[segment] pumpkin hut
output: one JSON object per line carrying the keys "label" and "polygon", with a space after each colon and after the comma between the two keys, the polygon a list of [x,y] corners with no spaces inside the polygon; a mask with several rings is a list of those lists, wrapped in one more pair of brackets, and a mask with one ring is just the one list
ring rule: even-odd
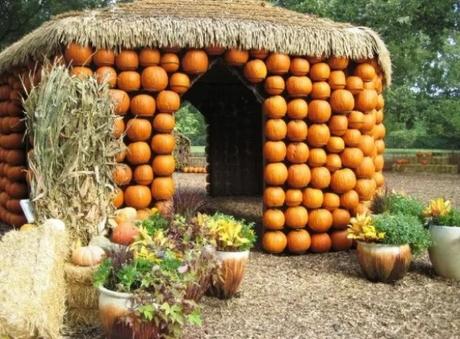
{"label": "pumpkin hut", "polygon": [[30,195],[26,181],[28,138],[24,138],[25,129],[21,104],[22,86],[20,78],[49,59],[61,56],[76,76],[94,76],[108,83],[118,117],[113,131],[116,137],[123,137],[128,151],[118,155],[113,179],[116,187],[115,207],[129,206],[139,209],[151,207],[157,202],[171,200],[176,186],[172,177],[175,168],[173,131],[175,123],[174,115],[183,100],[189,100],[202,111],[208,123],[209,194],[214,195],[263,195],[264,248],[269,252],[280,253],[287,247],[290,252],[303,252],[307,243],[314,252],[345,249],[352,245],[345,240],[344,231],[351,216],[366,209],[366,203],[383,183],[382,175],[385,128],[383,124],[383,88],[391,82],[391,64],[388,50],[378,35],[370,29],[289,11],[260,0],[140,0],[130,3],[89,11],[68,13],[56,17],[0,53],[0,220],[16,227],[25,222],[18,201]]}

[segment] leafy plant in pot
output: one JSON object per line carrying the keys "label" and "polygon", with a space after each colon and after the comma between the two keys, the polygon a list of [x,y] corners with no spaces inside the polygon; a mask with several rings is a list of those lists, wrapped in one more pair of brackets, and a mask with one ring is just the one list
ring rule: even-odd
{"label": "leafy plant in pot", "polygon": [[99,288],[99,309],[102,324],[109,338],[161,338],[166,336],[179,337],[185,324],[197,325],[201,323],[200,313],[195,302],[184,298],[188,282],[192,278],[188,268],[189,267],[188,258],[183,258],[173,251],[160,249],[156,251],[151,251],[142,246],[137,248],[121,247],[112,252],[101,264],[94,277],[94,285]]}
{"label": "leafy plant in pot", "polygon": [[430,237],[428,232],[424,228],[422,223],[418,217],[410,215],[398,214],[391,214],[387,212],[379,215],[373,215],[363,214],[351,219],[348,231],[348,237],[357,240],[357,249],[358,261],[365,276],[372,281],[378,281],[387,283],[396,281],[404,277],[408,270],[412,259],[412,255],[417,255],[430,246]]}
{"label": "leafy plant in pot", "polygon": [[246,265],[249,258],[250,250],[254,244],[256,239],[254,229],[254,225],[243,220],[238,220],[231,216],[219,213],[213,215],[199,214],[196,218],[195,222],[208,228],[213,235],[213,240],[216,250],[216,255],[218,266],[213,275],[209,293],[214,296],[221,298],[229,298],[236,294],[243,279]]}
{"label": "leafy plant in pot", "polygon": [[450,201],[440,198],[430,201],[423,213],[427,224],[432,237],[432,245],[429,249],[429,255],[434,269],[437,274],[444,277],[454,279],[460,281],[460,211],[456,209],[452,208]]}

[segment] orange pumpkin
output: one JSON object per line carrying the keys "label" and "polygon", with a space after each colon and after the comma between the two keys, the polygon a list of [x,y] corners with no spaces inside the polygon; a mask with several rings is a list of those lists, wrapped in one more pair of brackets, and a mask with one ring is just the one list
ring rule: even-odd
{"label": "orange pumpkin", "polygon": [[379,124],[374,126],[374,127],[371,131],[371,136],[375,139],[382,139],[384,138],[386,134],[386,130],[385,126],[381,123]]}
{"label": "orange pumpkin", "polygon": [[113,229],[111,238],[112,242],[122,245],[129,246],[135,239],[139,234],[139,229],[131,222],[123,222],[119,224]]}
{"label": "orange pumpkin", "polygon": [[348,120],[346,116],[340,115],[334,115],[329,119],[328,126],[330,131],[332,135],[339,136],[343,136],[346,132],[348,128]]}
{"label": "orange pumpkin", "polygon": [[287,126],[283,119],[268,119],[265,123],[264,133],[268,140],[277,141],[283,140],[286,136],[287,132]]}
{"label": "orange pumpkin", "polygon": [[311,66],[310,73],[310,78],[314,81],[327,81],[330,75],[330,68],[328,64],[323,62],[319,62]]}
{"label": "orange pumpkin", "polygon": [[263,112],[267,117],[277,119],[281,118],[285,116],[287,111],[287,104],[285,100],[282,96],[278,95],[276,96],[271,96],[264,100],[262,107]]}
{"label": "orange pumpkin", "polygon": [[331,212],[326,209],[316,209],[309,212],[308,219],[308,227],[312,230],[316,232],[325,232],[329,230],[331,228],[333,220]]}
{"label": "orange pumpkin", "polygon": [[277,209],[267,209],[263,214],[263,224],[266,229],[275,230],[282,230],[284,227],[285,222],[285,218],[284,214],[281,210]]}
{"label": "orange pumpkin", "polygon": [[266,58],[269,54],[269,52],[263,49],[253,50],[255,49],[251,50],[250,49],[250,53],[251,57],[258,59],[262,59],[262,60]]}
{"label": "orange pumpkin", "polygon": [[383,186],[385,182],[384,177],[382,173],[383,172],[375,172],[373,176],[373,178],[376,184],[377,188],[379,188]]}
{"label": "orange pumpkin", "polygon": [[114,169],[112,174],[114,182],[119,186],[124,186],[130,183],[130,182],[132,178],[132,171],[130,167],[124,164],[117,164]]}
{"label": "orange pumpkin", "polygon": [[360,129],[361,131],[366,132],[370,132],[375,127],[376,121],[376,115],[373,113],[376,111],[372,111],[368,113],[363,115],[363,123]]}
{"label": "orange pumpkin", "polygon": [[7,151],[6,158],[6,163],[8,163],[10,165],[15,166],[24,165],[26,162],[26,155],[24,151],[18,150],[9,150],[11,151]]}
{"label": "orange pumpkin", "polygon": [[142,75],[142,86],[144,90],[149,91],[158,92],[163,90],[167,88],[168,84],[168,76],[166,72],[162,67],[156,66],[149,66],[143,70]]}
{"label": "orange pumpkin", "polygon": [[154,119],[153,122],[153,126],[155,130],[155,131],[163,133],[169,133],[174,129],[175,125],[175,119],[173,115],[165,113],[159,113],[161,114],[156,114]]}
{"label": "orange pumpkin", "polygon": [[95,75],[99,83],[104,83],[104,82],[108,84],[110,88],[115,88],[117,84],[117,74],[114,68],[107,66],[102,66],[97,69]]}
{"label": "orange pumpkin", "polygon": [[189,49],[185,54],[182,59],[182,68],[185,73],[196,75],[205,73],[208,70],[209,64],[208,56],[204,50],[196,49]]}
{"label": "orange pumpkin", "polygon": [[292,119],[304,119],[307,117],[308,111],[308,106],[307,102],[303,99],[298,98],[296,99],[290,100],[288,104],[287,105],[287,116]]}
{"label": "orange pumpkin", "polygon": [[134,71],[122,71],[118,76],[118,81],[117,79],[118,87],[118,88],[127,92],[129,92],[138,91],[141,87],[141,78],[140,74]]}
{"label": "orange pumpkin", "polygon": [[308,128],[308,132],[307,139],[309,146],[318,147],[322,147],[326,145],[329,140],[330,136],[330,132],[328,127],[324,124],[313,124]]}
{"label": "orange pumpkin", "polygon": [[134,180],[137,184],[142,185],[149,185],[152,183],[154,175],[152,167],[149,165],[140,165],[135,168],[134,173]]}
{"label": "orange pumpkin", "polygon": [[356,109],[363,112],[368,112],[374,110],[377,106],[378,100],[378,96],[377,92],[373,89],[364,89],[357,95],[356,100]]}
{"label": "orange pumpkin", "polygon": [[372,158],[367,156],[366,155],[361,163],[356,169],[356,176],[359,178],[373,178],[373,177],[375,173],[375,166]]}
{"label": "orange pumpkin", "polygon": [[263,152],[265,161],[270,162],[280,162],[284,160],[286,156],[286,151],[287,151],[285,142],[280,141],[268,141],[264,143]]}
{"label": "orange pumpkin", "polygon": [[130,107],[130,99],[128,94],[124,91],[116,89],[109,89],[109,94],[113,103],[114,103],[115,109],[115,113],[119,115],[125,115],[128,111]]}
{"label": "orange pumpkin", "polygon": [[5,190],[9,197],[13,199],[23,199],[28,197],[28,188],[26,184],[24,183],[14,182],[12,182],[7,185]]}
{"label": "orange pumpkin", "polygon": [[23,211],[20,202],[21,199],[9,199],[11,200],[7,200],[5,205],[7,210],[12,213],[17,214],[23,214]]}
{"label": "orange pumpkin", "polygon": [[271,53],[265,61],[268,71],[270,74],[274,74],[279,75],[288,73],[290,66],[291,61],[289,56],[285,54],[277,53]]}
{"label": "orange pumpkin", "polygon": [[346,79],[345,74],[343,71],[337,70],[336,71],[332,71],[329,78],[329,82],[330,88],[334,90],[341,89],[345,89],[346,85]]}
{"label": "orange pumpkin", "polygon": [[314,148],[310,149],[308,161],[308,165],[312,167],[318,167],[322,166],[326,163],[327,159],[327,155],[324,149],[320,148]]}
{"label": "orange pumpkin", "polygon": [[375,147],[377,151],[378,154],[380,154],[384,153],[385,147],[385,142],[382,140],[375,140]]}
{"label": "orange pumpkin", "polygon": [[336,193],[343,193],[347,192],[351,190],[355,187],[356,183],[356,177],[354,172],[351,169],[345,168],[336,171],[332,174],[331,181],[331,189]]}
{"label": "orange pumpkin", "polygon": [[224,57],[225,61],[228,65],[235,66],[241,66],[245,64],[248,60],[249,59],[249,55],[248,51],[244,50],[235,49],[231,49],[226,52]]}
{"label": "orange pumpkin", "polygon": [[320,99],[324,100],[330,97],[331,92],[331,88],[327,82],[323,81],[318,81],[320,82],[314,82],[312,86],[312,89],[310,94],[311,98],[316,99]]}
{"label": "orange pumpkin", "polygon": [[358,146],[360,141],[361,141],[361,132],[357,129],[348,129],[343,136],[344,141],[346,146],[349,147],[354,147]]}
{"label": "orange pumpkin", "polygon": [[298,76],[302,76],[306,75],[309,71],[310,69],[310,65],[307,59],[296,57],[291,59],[290,67],[289,70],[292,75]]}
{"label": "orange pumpkin", "polygon": [[127,124],[126,133],[129,140],[134,141],[145,141],[149,139],[151,135],[152,131],[152,127],[150,122],[146,119],[141,119],[135,118],[129,120]]}
{"label": "orange pumpkin", "polygon": [[163,154],[165,155],[170,154],[174,151],[175,147],[175,139],[173,135],[169,134],[158,134],[154,135],[151,141],[151,147],[153,151],[157,154]]}
{"label": "orange pumpkin", "polygon": [[75,43],[70,43],[66,48],[64,56],[65,60],[68,64],[72,64],[74,66],[85,66],[91,64],[92,60],[93,51],[91,47],[85,46],[80,45]]}
{"label": "orange pumpkin", "polygon": [[85,77],[89,77],[93,76],[93,72],[90,68],[82,66],[73,66],[70,73],[73,76],[79,77],[80,79],[84,79]]}
{"label": "orange pumpkin", "polygon": [[286,88],[289,95],[289,96],[294,97],[305,97],[309,95],[312,89],[312,83],[310,79],[308,77],[304,76],[291,76],[287,79],[286,84]]}
{"label": "orange pumpkin", "polygon": [[113,66],[115,62],[115,54],[112,50],[104,49],[101,49],[97,50],[93,57],[93,60],[94,64],[100,67],[107,66]]}
{"label": "orange pumpkin", "polygon": [[378,172],[383,170],[384,164],[384,159],[382,154],[378,154],[373,160],[374,160],[375,170]]}
{"label": "orange pumpkin", "polygon": [[328,142],[326,147],[329,153],[338,153],[342,152],[345,148],[345,144],[343,139],[341,137],[335,136],[331,136]]}
{"label": "orange pumpkin", "polygon": [[374,137],[367,135],[362,135],[361,138],[360,142],[358,145],[358,146],[361,150],[365,156],[370,156],[374,153],[375,147]]}
{"label": "orange pumpkin", "polygon": [[327,233],[320,233],[316,234],[312,234],[311,237],[311,242],[310,251],[314,253],[324,253],[329,252],[332,246],[332,243],[330,237]]}
{"label": "orange pumpkin", "polygon": [[150,117],[154,115],[156,109],[156,105],[155,100],[152,96],[145,94],[135,95],[131,100],[130,107],[131,114],[143,117]]}
{"label": "orange pumpkin", "polygon": [[[351,216],[348,210],[346,209],[341,208],[337,208],[332,212],[333,222],[332,226],[335,230],[336,229],[346,230],[350,221]],[[340,198],[340,202],[341,201],[343,194]],[[360,202],[358,200],[358,202],[356,204]]]}
{"label": "orange pumpkin", "polygon": [[174,53],[166,53],[161,56],[160,61],[160,66],[168,73],[173,73],[179,70],[180,64],[179,57]]}
{"label": "orange pumpkin", "polygon": [[321,56],[308,56],[307,59],[311,65],[314,64],[324,61],[325,59],[323,55],[319,55]]}
{"label": "orange pumpkin", "polygon": [[347,230],[344,230],[340,231],[335,231],[330,234],[330,236],[332,244],[332,248],[334,251],[338,251],[347,250],[351,248],[353,244],[353,241],[347,237]]}
{"label": "orange pumpkin", "polygon": [[353,211],[352,210],[353,215],[364,214],[368,213],[370,212],[368,207],[365,204],[359,203]]}
{"label": "orange pumpkin", "polygon": [[288,174],[287,181],[289,186],[295,188],[302,188],[307,186],[310,181],[311,177],[311,175],[309,167],[305,164],[294,164],[288,167]]}
{"label": "orange pumpkin", "polygon": [[275,75],[266,78],[264,85],[265,92],[270,95],[278,95],[283,93],[285,89],[285,82],[284,80],[281,76]]}
{"label": "orange pumpkin", "polygon": [[331,176],[329,170],[325,167],[316,167],[311,170],[311,179],[310,183],[312,187],[316,188],[321,189],[327,188],[329,185],[331,180]]}
{"label": "orange pumpkin", "polygon": [[189,89],[191,84],[190,81],[189,77],[184,73],[175,72],[170,78],[169,83],[170,89],[179,94],[184,94]]}
{"label": "orange pumpkin", "polygon": [[155,200],[166,200],[170,199],[174,195],[175,189],[174,182],[172,178],[170,177],[158,177],[154,179],[152,183],[151,190],[152,195]]}
{"label": "orange pumpkin", "polygon": [[269,253],[276,254],[282,253],[286,247],[287,243],[287,241],[286,237],[284,233],[280,231],[268,231],[270,232],[265,232],[262,239],[262,246],[265,251]]}
{"label": "orange pumpkin", "polygon": [[170,155],[158,155],[154,157],[152,164],[152,165],[155,175],[160,176],[169,176],[173,174],[175,169],[175,161],[174,156]]}
{"label": "orange pumpkin", "polygon": [[263,194],[263,201],[266,207],[280,207],[284,205],[285,199],[285,194],[284,190],[280,187],[266,187]]}
{"label": "orange pumpkin", "polygon": [[328,59],[328,63],[331,69],[336,70],[343,70],[347,68],[349,63],[349,61],[347,57],[341,56],[333,56]]}
{"label": "orange pumpkin", "polygon": [[359,129],[362,127],[364,118],[364,114],[362,112],[358,111],[351,111],[348,116],[348,124],[350,128],[355,129]]}
{"label": "orange pumpkin", "polygon": [[353,210],[359,203],[359,196],[357,192],[353,190],[350,190],[345,193],[342,194],[340,198],[341,207],[342,207],[349,210]]}
{"label": "orange pumpkin", "polygon": [[360,63],[355,69],[354,74],[362,79],[363,81],[368,82],[372,81],[376,75],[376,71],[374,67],[371,64],[367,63]]}
{"label": "orange pumpkin", "polygon": [[150,146],[145,142],[141,141],[139,142],[134,142],[128,145],[127,154],[127,159],[130,164],[135,165],[145,164],[149,162],[151,157],[151,153]]}
{"label": "orange pumpkin", "polygon": [[288,207],[285,211],[284,213],[285,217],[285,223],[287,227],[295,229],[302,228],[303,228],[307,225],[308,219],[308,213],[305,207],[301,206],[296,206],[294,207]]}
{"label": "orange pumpkin", "polygon": [[302,141],[304,141],[307,137],[308,130],[307,125],[303,120],[292,120],[288,122],[287,127],[287,138],[291,141],[297,142]]}
{"label": "orange pumpkin", "polygon": [[112,198],[112,203],[115,208],[118,209],[122,207],[124,203],[124,193],[121,189],[117,188],[115,189],[113,200]]}
{"label": "orange pumpkin", "polygon": [[325,167],[332,173],[342,168],[342,164],[340,156],[337,154],[328,154],[326,160]]}
{"label": "orange pumpkin", "polygon": [[341,158],[343,166],[354,169],[358,167],[361,163],[364,157],[363,153],[360,149],[355,147],[350,147],[352,148],[345,148],[343,152],[341,154]]}
{"label": "orange pumpkin", "polygon": [[355,189],[359,196],[361,200],[366,200],[364,201],[370,200],[372,199],[375,193],[376,189],[376,182],[372,179],[358,179],[356,183]]}
{"label": "orange pumpkin", "polygon": [[379,94],[377,98],[376,110],[382,110],[384,107],[384,99],[382,94]]}
{"label": "orange pumpkin", "polygon": [[308,106],[308,117],[311,122],[318,123],[324,123],[328,121],[330,119],[331,115],[331,107],[329,103],[327,101],[323,100],[311,100]]}
{"label": "orange pumpkin", "polygon": [[205,47],[205,52],[206,51],[208,55],[212,56],[216,56],[221,55],[224,53],[225,53],[226,49],[222,47],[216,46],[210,46],[206,48]]}
{"label": "orange pumpkin", "polygon": [[137,53],[133,50],[122,50],[115,58],[115,63],[118,69],[122,71],[132,71],[136,70],[139,66],[139,58]]}
{"label": "orange pumpkin", "polygon": [[125,203],[128,207],[132,207],[137,209],[141,209],[149,207],[152,200],[152,196],[150,191],[147,186],[139,185],[134,185],[126,188],[124,195]]}
{"label": "orange pumpkin", "polygon": [[307,145],[304,143],[300,142],[298,143],[290,143],[288,146],[285,154],[287,159],[290,163],[299,164],[305,163],[307,160],[309,156],[309,149]]}
{"label": "orange pumpkin", "polygon": [[157,66],[160,62],[160,52],[158,49],[148,48],[144,48],[140,51],[139,56],[139,62],[141,66],[145,68],[151,66]]}
{"label": "orange pumpkin", "polygon": [[265,182],[269,185],[279,186],[284,184],[286,181],[288,177],[288,170],[284,164],[280,162],[278,163],[271,163],[266,165],[264,171],[264,178]]}
{"label": "orange pumpkin", "polygon": [[346,84],[345,88],[350,91],[353,95],[357,95],[360,91],[362,91],[364,87],[362,79],[356,76],[350,76],[346,78]]}
{"label": "orange pumpkin", "polygon": [[311,242],[310,235],[306,230],[302,229],[298,229],[296,230],[291,230],[287,235],[287,248],[290,253],[298,254],[302,254],[306,252],[310,247]]}
{"label": "orange pumpkin", "polygon": [[340,206],[340,196],[334,193],[328,192],[324,194],[324,198],[323,205],[322,207],[332,212]]}
{"label": "orange pumpkin", "polygon": [[298,206],[302,203],[303,197],[302,191],[298,189],[288,189],[286,192],[285,203],[286,205],[291,207]]}
{"label": "orange pumpkin", "polygon": [[114,125],[112,135],[116,138],[120,138],[123,134],[125,130],[125,125],[124,121],[122,117],[121,117],[114,119]]}
{"label": "orange pumpkin", "polygon": [[244,74],[246,78],[249,82],[254,84],[263,82],[267,76],[268,71],[266,66],[264,62],[263,61],[258,59],[254,59],[246,63],[244,67]]}
{"label": "orange pumpkin", "polygon": [[353,94],[347,90],[342,89],[338,89],[338,90],[333,91],[331,95],[330,102],[333,112],[341,114],[342,113],[347,113],[353,110],[355,104]]}
{"label": "orange pumpkin", "polygon": [[166,90],[162,90],[158,95],[156,99],[156,103],[157,107],[160,112],[168,113],[172,113],[176,111],[180,108],[180,99],[179,95],[175,92]]}

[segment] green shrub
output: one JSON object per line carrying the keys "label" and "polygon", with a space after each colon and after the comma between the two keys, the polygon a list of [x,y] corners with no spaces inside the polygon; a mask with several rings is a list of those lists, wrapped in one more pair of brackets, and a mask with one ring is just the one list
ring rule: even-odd
{"label": "green shrub", "polygon": [[411,248],[413,255],[421,254],[420,253],[431,245],[431,239],[429,231],[424,227],[419,217],[413,215],[401,214],[393,214],[386,213],[374,216],[374,220],[375,226],[378,232],[384,232],[385,234],[382,243],[393,245],[399,245],[408,244]]}
{"label": "green shrub", "polygon": [[401,193],[395,192],[390,192],[386,191],[383,195],[379,195],[375,196],[372,202],[371,209],[374,214],[388,213],[391,214],[403,214],[407,215],[414,216],[421,218],[423,210],[423,203],[417,199],[413,197]]}
{"label": "green shrub", "polygon": [[446,215],[438,217],[438,221],[439,225],[448,226],[455,226],[460,227],[460,211],[453,209]]}

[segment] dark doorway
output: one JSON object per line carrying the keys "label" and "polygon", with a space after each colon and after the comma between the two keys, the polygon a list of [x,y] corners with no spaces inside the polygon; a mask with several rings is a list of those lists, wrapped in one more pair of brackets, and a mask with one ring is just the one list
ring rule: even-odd
{"label": "dark doorway", "polygon": [[201,78],[193,86],[184,96],[183,100],[189,101],[204,115],[208,128],[208,135],[206,152],[209,166],[208,183],[208,193],[212,196],[257,196],[262,195],[263,185],[262,171],[263,167],[262,142],[262,128],[261,105],[251,90],[246,87],[234,73],[221,63],[217,63]]}

